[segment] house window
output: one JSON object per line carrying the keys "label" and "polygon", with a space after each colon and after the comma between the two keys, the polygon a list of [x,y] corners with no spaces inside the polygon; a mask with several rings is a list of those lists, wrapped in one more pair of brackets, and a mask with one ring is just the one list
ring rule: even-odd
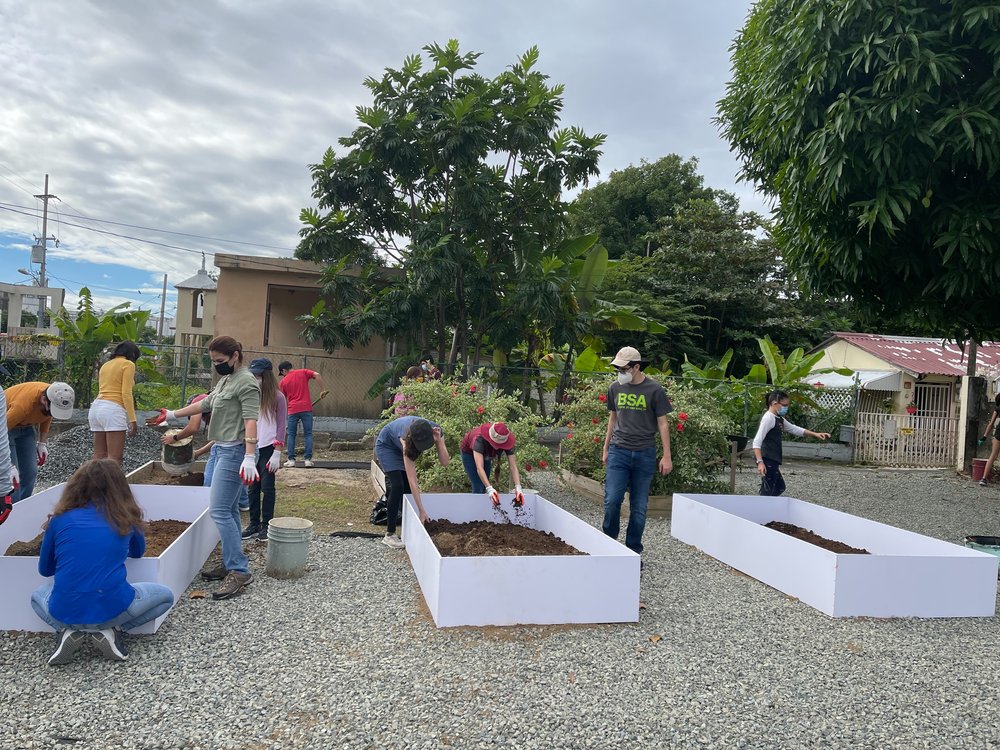
{"label": "house window", "polygon": [[197,292],[194,296],[192,302],[192,307],[191,326],[195,328],[199,328],[203,326],[204,308],[204,292]]}

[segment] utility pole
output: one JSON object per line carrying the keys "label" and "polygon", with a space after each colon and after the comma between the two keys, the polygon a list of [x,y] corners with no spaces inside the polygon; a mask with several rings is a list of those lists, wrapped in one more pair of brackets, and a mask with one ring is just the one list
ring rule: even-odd
{"label": "utility pole", "polygon": [[[48,190],[49,182],[49,175],[45,174],[44,193],[41,195],[34,195],[34,197],[43,200],[43,206],[42,236],[39,241],[40,245],[40,271],[38,280],[39,286],[43,288],[47,286],[46,271],[46,260],[47,240],[52,239],[58,244],[58,240],[55,238],[49,238],[47,234],[47,216],[48,202],[50,198],[57,198],[57,196],[49,194]],[[44,327],[43,323],[44,317],[46,297],[42,295],[39,298],[38,328]]]}
{"label": "utility pole", "polygon": [[158,332],[158,347],[162,348],[163,339],[165,324],[165,300],[168,276],[164,273],[163,281],[163,285],[161,299],[161,305]]}

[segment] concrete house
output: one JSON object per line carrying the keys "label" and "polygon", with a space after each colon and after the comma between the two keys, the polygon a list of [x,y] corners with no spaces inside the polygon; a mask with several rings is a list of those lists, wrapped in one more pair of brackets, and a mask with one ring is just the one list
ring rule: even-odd
{"label": "concrete house", "polygon": [[180,347],[203,348],[214,334],[214,324],[216,304],[216,281],[209,276],[205,266],[205,259],[203,255],[201,269],[193,276],[173,286],[178,290],[177,301],[177,309],[174,325],[175,344],[178,348],[175,355],[176,364],[180,364],[179,358],[183,351]]}

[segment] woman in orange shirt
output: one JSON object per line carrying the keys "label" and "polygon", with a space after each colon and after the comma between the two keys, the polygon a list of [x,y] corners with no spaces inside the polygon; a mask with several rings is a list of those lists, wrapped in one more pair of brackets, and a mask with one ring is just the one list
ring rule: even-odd
{"label": "woman in orange shirt", "polygon": [[135,373],[135,362],[139,359],[140,351],[137,345],[129,340],[117,344],[110,360],[101,367],[99,373],[99,394],[90,407],[89,416],[90,429],[93,433],[93,459],[111,458],[122,465],[126,433],[131,437],[137,435],[137,426],[133,393]]}

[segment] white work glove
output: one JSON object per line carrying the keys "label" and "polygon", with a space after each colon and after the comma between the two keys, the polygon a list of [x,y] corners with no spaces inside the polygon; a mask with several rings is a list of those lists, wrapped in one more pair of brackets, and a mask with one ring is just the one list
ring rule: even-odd
{"label": "white work glove", "polygon": [[20,481],[19,472],[17,467],[12,465],[8,478],[10,483],[12,486],[12,490],[17,490],[20,486]]}
{"label": "white work glove", "polygon": [[512,503],[514,507],[522,507],[524,503],[524,497],[521,486],[519,484],[515,486],[515,495],[513,499]]}
{"label": "white work glove", "polygon": [[492,501],[493,505],[499,507],[500,503],[500,496],[498,492],[491,486],[486,486],[486,493],[489,499]]}
{"label": "white work glove", "polygon": [[36,444],[37,466],[43,466],[46,462],[48,450],[47,448],[47,444],[43,442],[39,442]]}
{"label": "white work glove", "polygon": [[275,450],[269,459],[266,466],[268,472],[274,474],[281,464],[281,454],[279,450]]}
{"label": "white work glove", "polygon": [[239,474],[243,483],[249,486],[255,483],[259,478],[259,474],[257,470],[255,454],[245,455],[240,467]]}

